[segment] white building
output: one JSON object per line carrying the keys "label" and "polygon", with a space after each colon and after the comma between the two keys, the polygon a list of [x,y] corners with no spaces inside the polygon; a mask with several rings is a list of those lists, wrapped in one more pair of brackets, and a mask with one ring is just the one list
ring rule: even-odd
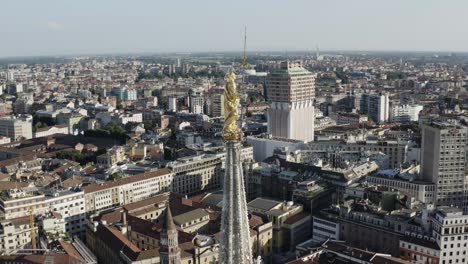
{"label": "white building", "polygon": [[[0,221],[0,252],[4,254],[8,254],[16,249],[31,248],[31,231],[30,220],[29,215],[25,217],[5,220]],[[38,233],[38,228],[37,225],[34,229],[36,234]]]}
{"label": "white building", "polygon": [[42,128],[38,128],[34,134],[34,138],[37,138],[50,136],[56,134],[69,134],[69,129],[67,125],[61,124],[63,125],[58,125]]}
{"label": "white building", "polygon": [[172,112],[177,112],[177,97],[169,97],[168,100],[168,110]]}
{"label": "white building", "polygon": [[404,105],[396,105],[392,106],[390,113],[390,121],[393,122],[417,122],[419,119],[419,112],[423,110],[423,106],[421,105],[410,105],[406,104]]}
{"label": "white building", "polygon": [[196,114],[202,114],[204,113],[203,109],[204,105],[204,98],[201,91],[192,89],[189,94],[189,102],[190,112]]}
{"label": "white building", "polygon": [[125,100],[132,101],[136,101],[137,99],[137,91],[134,89],[126,89],[124,92],[124,96]]}
{"label": "white building", "polygon": [[115,118],[117,122],[124,125],[131,122],[132,123],[142,123],[143,121],[143,113],[124,113],[126,114],[121,114],[119,115]]}
{"label": "white building", "polygon": [[169,169],[161,169],[154,171],[135,175],[114,181],[110,181],[99,184],[94,184],[83,187],[85,194],[85,207],[88,213],[102,210],[116,206],[140,201],[158,194],[169,191],[173,181],[174,175]]}
{"label": "white building", "polygon": [[4,136],[8,137],[13,141],[17,141],[22,138],[31,139],[32,137],[32,123],[33,119],[31,115],[24,115],[20,116],[9,116],[0,118],[0,136]]}
{"label": "white building", "polygon": [[329,239],[334,240],[340,240],[340,225],[338,221],[331,219],[327,218],[329,217],[322,216],[316,215],[318,216],[313,216],[313,240],[317,241],[318,242],[323,242]]}
{"label": "white building", "polygon": [[461,209],[450,207],[442,207],[437,210],[435,215],[432,219],[433,231],[433,236],[440,248],[440,259],[439,263],[443,264],[456,263],[467,263],[468,259],[467,242],[468,244],[468,215],[463,215],[463,211]]}
{"label": "white building", "polygon": [[388,94],[384,93],[376,93],[374,94],[362,94],[360,104],[360,109],[361,113],[368,114],[375,122],[380,123],[386,123],[389,119],[389,98]]}
{"label": "white building", "polygon": [[84,230],[86,215],[85,216],[86,210],[85,206],[84,191],[55,191],[45,197],[44,206],[46,211],[59,213],[63,219],[65,223],[65,231],[73,235],[84,235]]}

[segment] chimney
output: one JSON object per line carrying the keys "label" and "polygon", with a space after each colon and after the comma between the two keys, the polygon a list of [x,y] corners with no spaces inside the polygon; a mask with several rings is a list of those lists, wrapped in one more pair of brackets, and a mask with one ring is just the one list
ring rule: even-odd
{"label": "chimney", "polygon": [[126,211],[124,210],[122,214],[122,227],[121,231],[123,235],[126,235],[128,230],[126,215]]}

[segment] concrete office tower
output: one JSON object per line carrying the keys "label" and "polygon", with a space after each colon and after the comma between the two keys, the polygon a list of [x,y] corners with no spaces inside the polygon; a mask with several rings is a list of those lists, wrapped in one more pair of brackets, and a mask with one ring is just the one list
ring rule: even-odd
{"label": "concrete office tower", "polygon": [[422,126],[422,142],[420,179],[432,182],[436,185],[435,197],[436,205],[457,206],[463,209],[464,201],[464,193],[467,188],[468,183],[465,179],[466,148],[468,129],[462,126],[446,123],[434,123]]}
{"label": "concrete office tower", "polygon": [[307,141],[313,141],[314,137],[314,120],[315,75],[302,67],[301,62],[282,62],[279,69],[272,71],[267,78],[267,99],[270,103],[270,107],[268,113],[268,132],[274,137]]}
{"label": "concrete office tower", "polygon": [[389,98],[388,94],[382,93],[377,93],[373,94],[362,94],[360,101],[360,109],[361,113],[368,114],[372,118],[374,122],[381,123],[386,123],[389,119]]}
{"label": "concrete office tower", "polygon": [[244,180],[240,154],[241,154],[241,141],[226,141],[226,147],[227,151],[225,165],[225,172],[223,196],[223,206],[221,222],[221,242],[220,263],[227,264],[251,264],[252,262],[249,224],[247,207]]}
{"label": "concrete office tower", "polygon": [[29,115],[23,115],[21,116],[9,116],[0,118],[0,136],[8,137],[13,141],[17,141],[22,138],[28,139],[32,139],[32,124],[33,118]]}
{"label": "concrete office tower", "polygon": [[177,97],[169,97],[168,100],[168,110],[172,112],[177,112]]}
{"label": "concrete office tower", "polygon": [[166,216],[165,229],[161,233],[161,239],[160,254],[161,264],[181,264],[181,253],[178,242],[178,232],[173,221],[173,218],[168,204],[166,211]]}

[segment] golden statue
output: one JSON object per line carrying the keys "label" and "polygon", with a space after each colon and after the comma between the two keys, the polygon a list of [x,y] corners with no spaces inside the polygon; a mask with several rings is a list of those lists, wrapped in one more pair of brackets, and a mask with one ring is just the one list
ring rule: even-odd
{"label": "golden statue", "polygon": [[225,80],[227,81],[224,92],[224,114],[225,118],[224,122],[223,133],[224,140],[241,140],[242,136],[242,132],[237,125],[237,122],[239,118],[238,108],[239,108],[240,97],[238,93],[237,93],[235,81],[236,77],[234,73],[231,72],[226,75]]}

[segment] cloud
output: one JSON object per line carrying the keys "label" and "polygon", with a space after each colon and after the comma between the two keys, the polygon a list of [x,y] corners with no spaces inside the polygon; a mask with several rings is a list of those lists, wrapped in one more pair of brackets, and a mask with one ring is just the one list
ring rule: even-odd
{"label": "cloud", "polygon": [[47,28],[54,31],[59,31],[64,29],[64,26],[62,24],[55,22],[51,21],[47,23]]}

